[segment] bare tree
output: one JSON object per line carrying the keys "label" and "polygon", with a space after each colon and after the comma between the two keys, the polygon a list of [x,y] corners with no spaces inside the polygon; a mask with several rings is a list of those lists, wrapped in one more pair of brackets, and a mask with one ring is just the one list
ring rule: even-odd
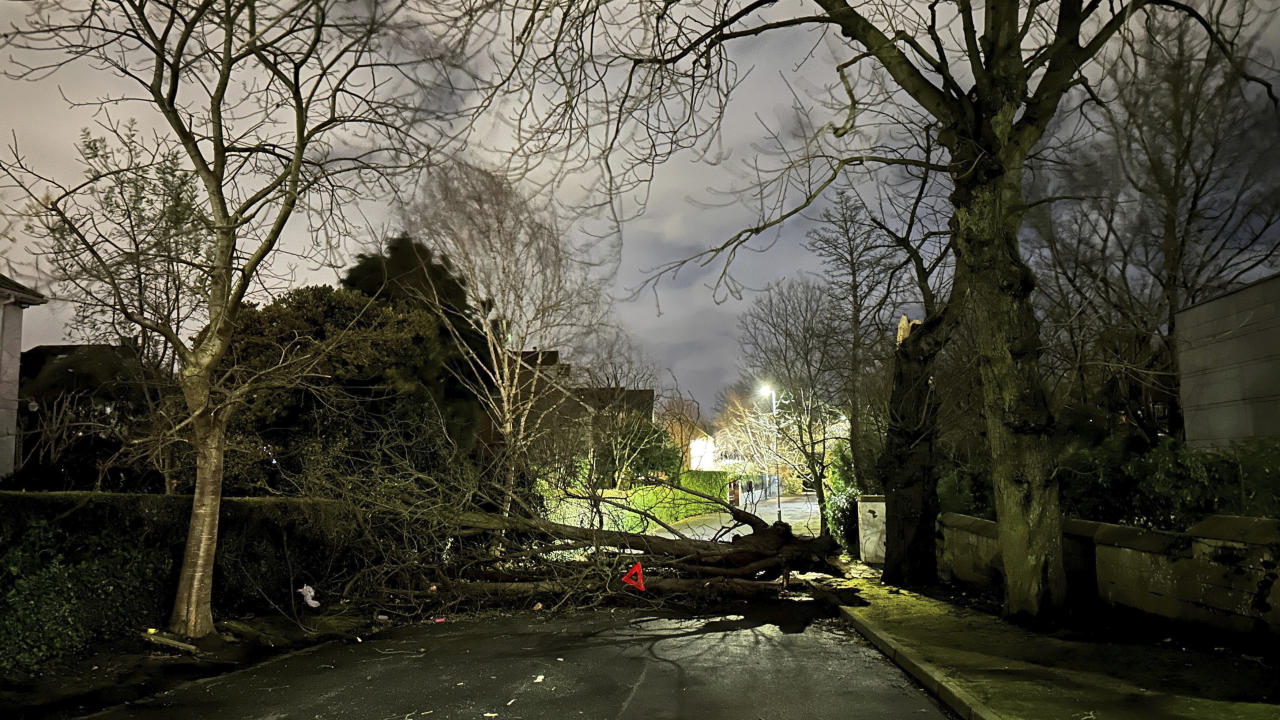
{"label": "bare tree", "polygon": [[796,469],[813,484],[821,512],[821,535],[827,535],[826,496],[828,445],[836,440],[841,413],[846,342],[829,294],[821,284],[809,279],[794,279],[770,287],[739,320],[739,339],[744,363],[748,372],[775,385],[777,396],[777,431],[783,443],[789,446],[802,461]]}
{"label": "bare tree", "polygon": [[865,427],[876,424],[870,415],[864,386],[882,352],[890,314],[900,301],[900,293],[895,286],[895,259],[891,248],[880,241],[880,233],[868,217],[860,197],[852,190],[840,190],[833,205],[821,212],[818,226],[808,232],[806,246],[823,261],[825,277],[831,297],[832,331],[837,334],[839,349],[847,357],[836,372],[841,378],[842,409],[849,422],[849,445],[856,477],[864,481],[873,474],[874,450],[880,443]]}
{"label": "bare tree", "polygon": [[[901,314],[892,351],[890,389],[883,451],[877,461],[877,474],[886,491],[886,545],[884,579],[904,586],[930,584],[936,579],[935,520],[939,507],[937,489],[940,464],[938,394],[934,379],[936,359],[949,340],[963,306],[963,288],[955,294],[949,208],[944,199],[951,187],[947,177],[932,166],[940,150],[934,138],[937,129],[926,118],[917,116],[900,131],[920,165],[887,166],[869,173],[874,201],[859,195],[871,233],[867,241],[886,255],[892,270],[883,278],[896,298],[893,312]],[[918,313],[919,322],[903,322]]]}
{"label": "bare tree", "polygon": [[[88,177],[64,182],[38,172],[15,143],[0,167],[0,174],[30,202],[29,211],[39,240],[56,238],[67,253],[74,249],[83,268],[93,268],[93,281],[82,288],[86,297],[165,340],[178,362],[177,379],[188,414],[176,427],[189,434],[196,456],[196,481],[190,528],[170,628],[184,636],[199,637],[214,631],[210,602],[228,420],[245,388],[227,386],[216,372],[235,332],[238,313],[280,253],[286,226],[305,211],[328,233],[339,232],[345,206],[396,170],[428,157],[433,102],[422,93],[449,71],[448,59],[424,40],[406,2],[358,4],[319,0],[292,3],[233,0],[185,1],[161,5],[114,0],[86,4],[54,1],[33,3],[22,25],[4,34],[0,46],[17,57],[7,70],[8,77],[37,80],[63,68],[83,68],[128,89],[89,102],[103,111],[102,129],[120,143],[128,140],[129,126],[111,120],[118,107],[135,110],[158,129],[127,153],[99,157]],[[199,318],[202,327],[191,337],[154,308],[137,306],[117,269],[129,266],[130,238],[98,213],[102,192],[118,176],[147,177],[176,155],[199,182],[200,249],[174,261],[197,275],[200,290],[185,318]],[[325,234],[321,231],[308,249],[319,249]]]}
{"label": "bare tree", "polygon": [[[1280,191],[1280,141],[1273,111],[1245,84],[1228,58],[1210,51],[1210,43],[1188,19],[1153,17],[1124,35],[1124,49],[1106,75],[1106,103],[1085,108],[1085,129],[1102,131],[1069,145],[1073,160],[1059,173],[1044,173],[1044,194],[1058,202],[1042,204],[1032,221],[1048,317],[1052,323],[1056,363],[1067,388],[1062,401],[1076,407],[1096,405],[1098,395],[1151,440],[1158,434],[1182,434],[1174,341],[1177,310],[1223,292],[1275,267],[1280,251],[1280,212],[1275,201]],[[1244,30],[1258,9],[1246,2],[1212,2],[1207,8],[1241,54],[1258,53]]]}
{"label": "bare tree", "polygon": [[563,416],[580,404],[571,391],[575,379],[559,354],[588,346],[595,332],[608,325],[609,303],[588,247],[573,244],[551,217],[542,212],[507,179],[474,165],[456,162],[440,170],[403,211],[403,221],[427,248],[446,260],[453,275],[465,286],[473,312],[446,312],[446,326],[466,360],[467,372],[457,375],[483,403],[495,432],[497,468],[504,474],[505,495],[500,504],[503,513],[510,513],[521,481],[530,479],[537,447]]}
{"label": "bare tree", "polygon": [[708,0],[684,4],[587,2],[564,6],[458,3],[441,7],[441,18],[487,51],[496,68],[490,98],[507,100],[513,88],[522,92],[511,113],[530,157],[564,159],[570,170],[601,157],[600,177],[615,194],[644,185],[653,166],[676,151],[715,136],[741,78],[731,48],[752,46],[763,35],[785,33],[825,51],[806,55],[806,65],[834,55],[833,77],[823,107],[803,108],[812,132],[765,128],[766,138],[787,150],[780,168],[752,167],[771,180],[747,195],[761,221],[702,253],[671,266],[732,256],[743,244],[800,213],[850,166],[890,163],[921,164],[921,159],[870,151],[859,124],[868,109],[855,73],[861,62],[880,68],[894,97],[932,117],[948,159],[935,166],[952,177],[951,230],[960,270],[969,282],[996,492],[1009,614],[1039,615],[1061,607],[1065,594],[1058,492],[1049,465],[1048,441],[1053,421],[1041,381],[1039,327],[1030,297],[1035,281],[1019,251],[1018,239],[1025,210],[1022,183],[1026,161],[1070,90],[1087,81],[1086,68],[1134,16],[1146,11],[1168,10],[1193,17],[1223,46],[1226,42],[1194,7],[1172,0],[1135,0],[1119,4],[1065,0],[1054,3],[1000,1],[979,6],[964,0],[953,6],[815,0],[811,9],[759,1]]}
{"label": "bare tree", "polygon": [[707,429],[703,420],[701,408],[696,399],[691,395],[681,393],[677,386],[666,390],[657,400],[655,411],[655,419],[664,429],[679,450],[680,469],[689,469],[692,463],[691,450],[692,442],[706,433]]}

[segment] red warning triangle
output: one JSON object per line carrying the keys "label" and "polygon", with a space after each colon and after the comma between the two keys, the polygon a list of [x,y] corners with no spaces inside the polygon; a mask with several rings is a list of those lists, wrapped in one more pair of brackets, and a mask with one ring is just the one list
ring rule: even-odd
{"label": "red warning triangle", "polygon": [[641,563],[637,562],[622,578],[622,582],[633,586],[642,591],[645,591]]}

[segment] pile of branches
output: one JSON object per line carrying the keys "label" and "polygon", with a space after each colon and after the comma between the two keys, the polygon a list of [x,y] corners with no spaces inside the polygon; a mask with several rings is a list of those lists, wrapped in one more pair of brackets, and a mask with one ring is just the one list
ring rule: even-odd
{"label": "pile of branches", "polygon": [[[345,582],[344,596],[405,615],[435,612],[456,605],[526,604],[535,600],[550,606],[590,606],[627,595],[640,602],[658,603],[675,595],[704,599],[773,595],[786,588],[790,572],[836,572],[827,563],[836,548],[831,538],[798,537],[786,523],[771,523],[715,497],[684,489],[672,489],[720,507],[731,519],[714,540],[689,538],[642,510],[624,509],[668,530],[665,536],[568,524],[551,520],[542,493],[528,480],[512,491],[493,482],[494,469],[457,461],[427,473],[405,462],[370,462],[370,458],[395,459],[395,447],[381,447],[378,452],[316,449],[316,469],[293,478],[298,494],[329,498],[347,505],[362,527],[362,539],[352,550],[361,554],[359,571]],[[643,565],[645,591],[641,593],[622,582],[622,577],[637,562]],[[618,504],[609,497],[593,498],[598,504]]]}

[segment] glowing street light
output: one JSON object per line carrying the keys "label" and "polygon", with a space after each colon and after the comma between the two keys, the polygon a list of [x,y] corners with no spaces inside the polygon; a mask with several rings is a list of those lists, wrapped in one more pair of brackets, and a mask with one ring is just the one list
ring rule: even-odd
{"label": "glowing street light", "polygon": [[761,396],[768,395],[771,400],[773,431],[773,452],[776,478],[775,491],[777,502],[778,522],[782,523],[780,461],[778,454],[778,438],[779,430],[777,418],[777,395],[773,387],[767,384],[762,384],[759,390]]}

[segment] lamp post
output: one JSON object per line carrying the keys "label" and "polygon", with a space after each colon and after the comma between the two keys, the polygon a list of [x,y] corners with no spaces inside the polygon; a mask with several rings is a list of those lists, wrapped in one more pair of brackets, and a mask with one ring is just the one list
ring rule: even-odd
{"label": "lamp post", "polygon": [[774,389],[767,384],[761,386],[760,391],[761,396],[768,394],[771,400],[771,411],[773,435],[772,439],[775,475],[776,480],[775,491],[777,502],[778,523],[782,523],[780,462],[778,452],[777,396]]}

